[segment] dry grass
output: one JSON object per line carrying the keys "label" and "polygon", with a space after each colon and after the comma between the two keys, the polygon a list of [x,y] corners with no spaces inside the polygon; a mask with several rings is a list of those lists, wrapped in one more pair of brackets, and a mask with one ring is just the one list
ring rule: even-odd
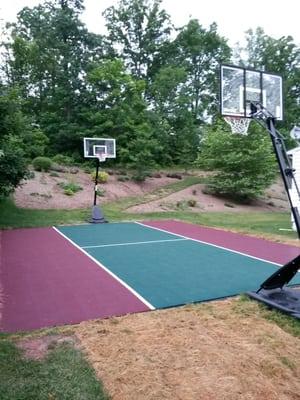
{"label": "dry grass", "polygon": [[118,318],[81,323],[76,330],[84,350],[95,369],[97,374],[114,400],[180,400],[238,400],[293,400],[300,399],[300,346],[299,339],[263,318],[256,302],[244,302],[235,299],[224,301],[188,306],[173,309],[130,315]]}

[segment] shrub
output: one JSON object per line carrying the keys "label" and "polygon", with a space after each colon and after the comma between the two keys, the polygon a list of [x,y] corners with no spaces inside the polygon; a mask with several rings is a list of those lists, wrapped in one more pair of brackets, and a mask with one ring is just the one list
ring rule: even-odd
{"label": "shrub", "polygon": [[35,178],[35,174],[34,171],[29,171],[27,177],[27,179],[34,179]]}
{"label": "shrub", "polygon": [[127,176],[119,176],[117,179],[118,181],[123,182],[129,181],[131,179]]}
{"label": "shrub", "polygon": [[77,192],[81,190],[83,190],[83,188],[79,185],[73,182],[61,182],[57,184],[64,190],[64,194],[70,196],[74,195]]}
{"label": "shrub", "polygon": [[136,182],[144,182],[146,178],[148,175],[148,173],[143,171],[137,171],[137,173],[132,176],[132,180],[134,180]]}
{"label": "shrub", "polygon": [[248,136],[233,134],[225,129],[220,125],[208,128],[201,143],[201,148],[196,165],[204,167],[208,170],[216,172],[207,178],[207,182],[211,191],[215,194],[223,196],[240,201],[249,201],[262,194],[267,187],[269,187],[276,177],[277,171],[274,154],[270,140],[267,136],[261,133],[261,127],[254,125],[250,128]]}
{"label": "shrub", "polygon": [[177,179],[181,180],[182,179],[182,175],[178,173],[169,173],[165,175],[170,178]]}
{"label": "shrub", "polygon": [[187,202],[188,206],[191,207],[196,207],[197,203],[198,202],[194,199],[189,199]]}
{"label": "shrub", "polygon": [[70,166],[74,165],[74,161],[73,158],[62,154],[58,154],[53,157],[52,156],[52,160],[56,163],[60,165]]}
{"label": "shrub", "polygon": [[52,172],[51,171],[49,175],[52,177],[59,177],[60,176],[57,172],[53,171]]}
{"label": "shrub", "polygon": [[32,161],[34,169],[37,171],[43,171],[47,172],[50,170],[52,163],[51,159],[47,157],[37,157]]}
{"label": "shrub", "polygon": [[[101,183],[105,183],[107,182],[109,177],[108,173],[104,171],[100,171],[98,174],[98,182]],[[96,171],[94,171],[91,175],[92,180],[95,181],[96,177]]]}
{"label": "shrub", "polygon": [[96,196],[103,197],[105,194],[105,190],[102,188],[98,188],[96,194],[98,195]]}
{"label": "shrub", "polygon": [[65,195],[69,196],[73,196],[75,192],[74,192],[70,189],[65,189],[64,192]]}

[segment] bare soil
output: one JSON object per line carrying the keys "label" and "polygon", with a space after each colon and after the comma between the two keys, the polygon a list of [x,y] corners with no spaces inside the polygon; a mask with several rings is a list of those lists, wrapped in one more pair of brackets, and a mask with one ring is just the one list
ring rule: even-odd
{"label": "bare soil", "polygon": [[49,350],[61,344],[68,344],[78,349],[78,341],[75,336],[55,335],[46,335],[39,337],[31,337],[22,339],[17,342],[17,346],[22,350],[25,357],[29,359],[40,360],[46,357]]}
{"label": "bare soil", "polygon": [[[57,177],[51,175],[51,173],[38,172],[34,172],[35,178],[24,181],[17,189],[14,196],[16,205],[23,208],[54,209],[87,208],[93,203],[94,191],[94,183],[90,174],[79,171],[75,175],[67,172],[59,173]],[[117,175],[110,175],[108,181],[103,184],[99,184],[99,188],[104,191],[104,195],[99,198],[99,202],[103,203],[116,200],[123,197],[140,196],[175,181],[174,179],[163,176],[160,178],[148,178],[145,182],[137,183],[132,181],[120,182]],[[66,183],[71,182],[78,185],[83,189],[71,196],[67,196],[59,185],[61,183]]]}
{"label": "bare soil", "polygon": [[75,331],[89,360],[95,369],[97,374],[114,400],[230,400],[300,400],[300,343],[299,339],[284,331],[275,324],[259,316],[257,303],[251,302],[241,306],[237,299],[229,300],[137,314],[116,318],[81,323]]}
{"label": "bare soil", "polygon": [[[92,205],[94,193],[94,185],[91,176],[79,170],[76,174],[68,172],[59,172],[58,176],[54,176],[50,173],[35,172],[35,177],[24,182],[15,192],[15,201],[18,206],[23,208],[52,209],[86,208]],[[279,181],[267,190],[263,197],[248,205],[237,203],[231,200],[206,194],[205,185],[199,184],[158,199],[129,208],[127,211],[133,213],[160,212],[174,210],[186,210],[198,212],[213,211],[241,212],[256,211],[281,211],[289,209],[287,198],[282,183]],[[145,182],[137,183],[131,180],[124,182],[119,181],[119,175],[110,175],[107,183],[98,186],[104,192],[103,196],[99,197],[99,202],[104,203],[126,197],[141,196],[151,192],[168,184],[176,182],[176,179],[168,177],[164,174],[160,174],[160,177],[147,178]],[[75,183],[83,189],[71,196],[67,196],[59,184],[69,182]]]}

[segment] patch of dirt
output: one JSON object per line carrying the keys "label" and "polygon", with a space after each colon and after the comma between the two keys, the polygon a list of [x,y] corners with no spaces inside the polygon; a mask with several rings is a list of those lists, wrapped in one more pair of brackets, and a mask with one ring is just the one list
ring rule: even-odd
{"label": "patch of dirt", "polygon": [[[48,173],[38,172],[34,171],[35,177],[23,182],[21,186],[16,189],[14,197],[16,205],[23,208],[50,209],[66,209],[85,208],[89,207],[93,204],[94,194],[94,183],[90,175],[81,171],[76,174],[66,173],[60,172],[57,177],[52,176]],[[99,188],[104,190],[104,195],[98,198],[99,204],[116,200],[122,197],[140,196],[177,180],[164,176],[160,178],[147,178],[145,182],[140,183],[136,183],[132,181],[120,182],[117,175],[110,175],[107,183],[98,185]],[[82,189],[72,196],[65,195],[63,190],[58,184],[69,182],[78,184]]]}
{"label": "patch of dirt", "polygon": [[223,301],[130,315],[118,318],[80,323],[76,333],[87,356],[113,400],[225,400],[300,400],[300,344],[299,340],[272,323],[259,316],[258,306],[254,301],[241,306],[237,299]]}
{"label": "patch of dirt", "polygon": [[[16,189],[15,196],[16,205],[23,208],[50,209],[62,209],[87,208],[91,206],[93,202],[94,190],[94,184],[90,175],[79,170],[75,175],[69,172],[60,172],[57,177],[47,173],[35,172],[35,177],[22,183],[20,187]],[[134,213],[159,212],[177,210],[185,210],[197,212],[214,211],[232,212],[265,211],[284,211],[289,210],[289,206],[283,185],[279,179],[278,182],[273,185],[267,190],[262,198],[253,202],[249,205],[240,204],[230,200],[208,194],[205,194],[205,185],[201,184],[195,185],[162,198],[132,207],[126,211]],[[168,184],[176,182],[177,180],[160,173],[161,177],[147,178],[145,182],[139,183],[131,181],[122,182],[118,180],[118,175],[110,175],[107,183],[99,185],[99,189],[104,190],[104,195],[97,199],[100,204],[126,197],[141,196],[151,192]],[[72,196],[65,195],[63,190],[58,184],[69,182],[78,184],[82,189]],[[190,207],[190,202],[195,203]]]}
{"label": "patch of dirt", "polygon": [[23,353],[26,358],[31,359],[40,360],[46,357],[49,350],[50,350],[61,344],[68,344],[74,347],[78,347],[78,341],[75,336],[53,335],[45,335],[47,336],[28,338],[18,341],[17,346],[24,351]]}
{"label": "patch of dirt", "polygon": [[[161,199],[131,207],[126,210],[129,212],[136,213],[155,212],[159,212],[175,210],[187,210],[197,212],[210,211],[229,211],[233,212],[264,211],[284,211],[289,210],[287,199],[284,196],[278,197],[278,191],[281,192],[281,188],[279,184],[276,184],[271,187],[267,193],[272,193],[266,195],[264,198],[254,201],[250,204],[241,204],[228,199],[211,195],[206,193],[204,184],[197,184],[183,190],[170,195]],[[193,203],[193,206],[188,205]]]}

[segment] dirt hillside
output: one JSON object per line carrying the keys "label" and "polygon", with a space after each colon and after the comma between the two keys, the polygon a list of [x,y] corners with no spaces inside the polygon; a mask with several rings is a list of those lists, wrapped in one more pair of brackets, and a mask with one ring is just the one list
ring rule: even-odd
{"label": "dirt hillside", "polygon": [[[18,206],[23,208],[54,209],[86,208],[92,205],[94,193],[94,186],[91,175],[78,170],[71,169],[65,172],[53,173],[34,172],[34,178],[25,181],[15,192],[15,201]],[[198,184],[164,197],[129,208],[129,212],[137,213],[186,209],[197,212],[210,211],[225,211],[229,212],[252,211],[281,211],[290,209],[282,183],[279,181],[268,189],[263,197],[249,205],[244,205],[222,198],[207,194],[203,184]],[[121,175],[110,174],[108,182],[99,186],[102,195],[99,199],[99,203],[104,203],[126,197],[141,196],[178,180],[161,173],[151,177],[147,178],[145,182],[137,183],[131,180],[122,181]],[[79,185],[80,190],[72,195],[66,195],[61,185],[67,183]]]}

